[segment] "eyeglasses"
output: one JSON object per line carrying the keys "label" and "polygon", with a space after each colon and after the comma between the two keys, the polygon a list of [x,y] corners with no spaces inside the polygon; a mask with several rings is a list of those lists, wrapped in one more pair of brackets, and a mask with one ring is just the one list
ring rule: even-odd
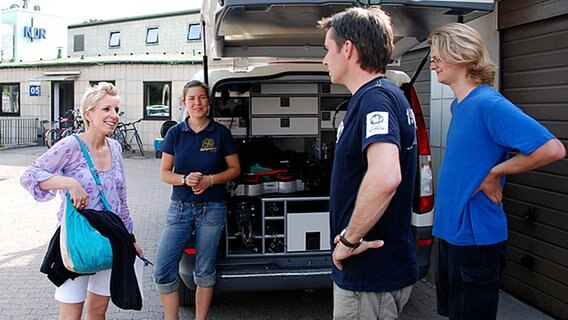
{"label": "eyeglasses", "polygon": [[431,57],[430,58],[430,63],[436,64],[440,64],[441,60],[437,57],[433,56]]}

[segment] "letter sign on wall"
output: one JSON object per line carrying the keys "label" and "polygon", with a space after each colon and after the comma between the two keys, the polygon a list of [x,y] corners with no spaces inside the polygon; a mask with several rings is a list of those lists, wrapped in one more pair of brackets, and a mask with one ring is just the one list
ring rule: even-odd
{"label": "letter sign on wall", "polygon": [[24,26],[24,36],[29,38],[33,42],[34,39],[46,39],[46,29],[42,28],[38,28],[34,27],[34,22],[32,17],[30,26]]}
{"label": "letter sign on wall", "polygon": [[30,96],[41,96],[41,86],[39,82],[30,82],[29,86],[29,90]]}

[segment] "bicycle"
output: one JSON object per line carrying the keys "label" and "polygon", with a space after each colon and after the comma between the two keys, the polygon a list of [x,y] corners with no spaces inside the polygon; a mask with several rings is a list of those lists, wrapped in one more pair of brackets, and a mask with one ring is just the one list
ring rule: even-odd
{"label": "bicycle", "polygon": [[[46,131],[44,137],[46,145],[48,149],[60,140],[66,137],[76,133],[80,133],[85,131],[85,127],[79,110],[75,109],[71,109],[66,112],[64,116],[57,121],[52,122],[52,128]],[[71,117],[64,117],[68,115]],[[73,119],[72,122],[68,120]]]}
{"label": "bicycle", "polygon": [[[125,123],[121,122],[118,123],[111,137],[119,142],[122,148],[123,153],[129,151],[136,152],[132,145],[133,140],[135,140],[141,155],[144,156],[144,152],[142,140],[139,134],[137,129],[136,124],[143,120],[142,118],[134,122]],[[128,131],[133,131],[132,136],[128,137]]]}

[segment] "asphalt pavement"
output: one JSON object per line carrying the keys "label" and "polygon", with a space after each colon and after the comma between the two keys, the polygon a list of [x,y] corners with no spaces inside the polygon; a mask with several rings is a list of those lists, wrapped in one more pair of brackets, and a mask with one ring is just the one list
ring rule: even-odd
{"label": "asphalt pavement", "polygon": [[[58,304],[53,299],[54,287],[44,274],[38,271],[49,241],[55,229],[56,221],[55,213],[60,203],[59,198],[43,203],[36,202],[19,184],[19,177],[30,163],[45,151],[45,147],[25,147],[27,148],[0,149],[0,319],[58,319]],[[332,293],[328,290],[311,292],[301,291],[226,294],[215,296],[209,319],[331,319],[332,305]],[[139,245],[144,249],[146,257],[153,262],[158,240],[169,201],[170,187],[159,180],[159,159],[127,154],[125,162],[128,190],[128,201],[135,225],[134,229]],[[415,286],[409,301],[400,319],[446,319],[436,315],[435,287],[430,281],[421,280]],[[162,313],[158,294],[152,282],[152,268],[147,266],[144,278],[144,305],[142,311],[123,311],[111,304],[106,319],[162,319]],[[531,320],[553,319],[502,291],[500,298],[498,319],[515,319]],[[192,319],[194,315],[193,308],[181,308],[180,319]]]}

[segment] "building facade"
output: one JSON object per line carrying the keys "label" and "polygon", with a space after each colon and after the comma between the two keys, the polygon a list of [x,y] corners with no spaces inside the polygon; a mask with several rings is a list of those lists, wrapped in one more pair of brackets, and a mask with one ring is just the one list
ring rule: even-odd
{"label": "building facade", "polygon": [[[48,57],[43,55],[45,50],[39,49],[27,50],[35,53],[36,57],[29,57],[14,49],[14,58],[0,63],[0,88],[2,92],[2,110],[0,120],[5,144],[18,143],[23,134],[30,141],[37,139],[35,129],[27,128],[30,133],[26,134],[15,128],[22,123],[36,127],[55,126],[60,117],[66,117],[70,109],[78,109],[82,95],[89,86],[100,81],[112,81],[119,89],[121,98],[122,122],[129,122],[144,118],[137,126],[147,150],[152,148],[154,139],[159,137],[160,127],[165,120],[178,119],[180,110],[179,100],[184,85],[197,71],[202,69],[202,44],[198,10],[186,11],[88,23],[66,26],[59,33],[65,40],[63,46],[59,40],[55,47],[67,49],[63,55],[59,51]],[[34,15],[34,21],[44,21],[36,17],[42,13],[23,9],[12,10],[1,13],[25,17],[17,20],[27,21],[29,13]],[[49,31],[53,26],[46,23],[44,28]],[[30,124],[32,119],[37,119],[37,123]],[[51,41],[48,36],[41,41]]]}

